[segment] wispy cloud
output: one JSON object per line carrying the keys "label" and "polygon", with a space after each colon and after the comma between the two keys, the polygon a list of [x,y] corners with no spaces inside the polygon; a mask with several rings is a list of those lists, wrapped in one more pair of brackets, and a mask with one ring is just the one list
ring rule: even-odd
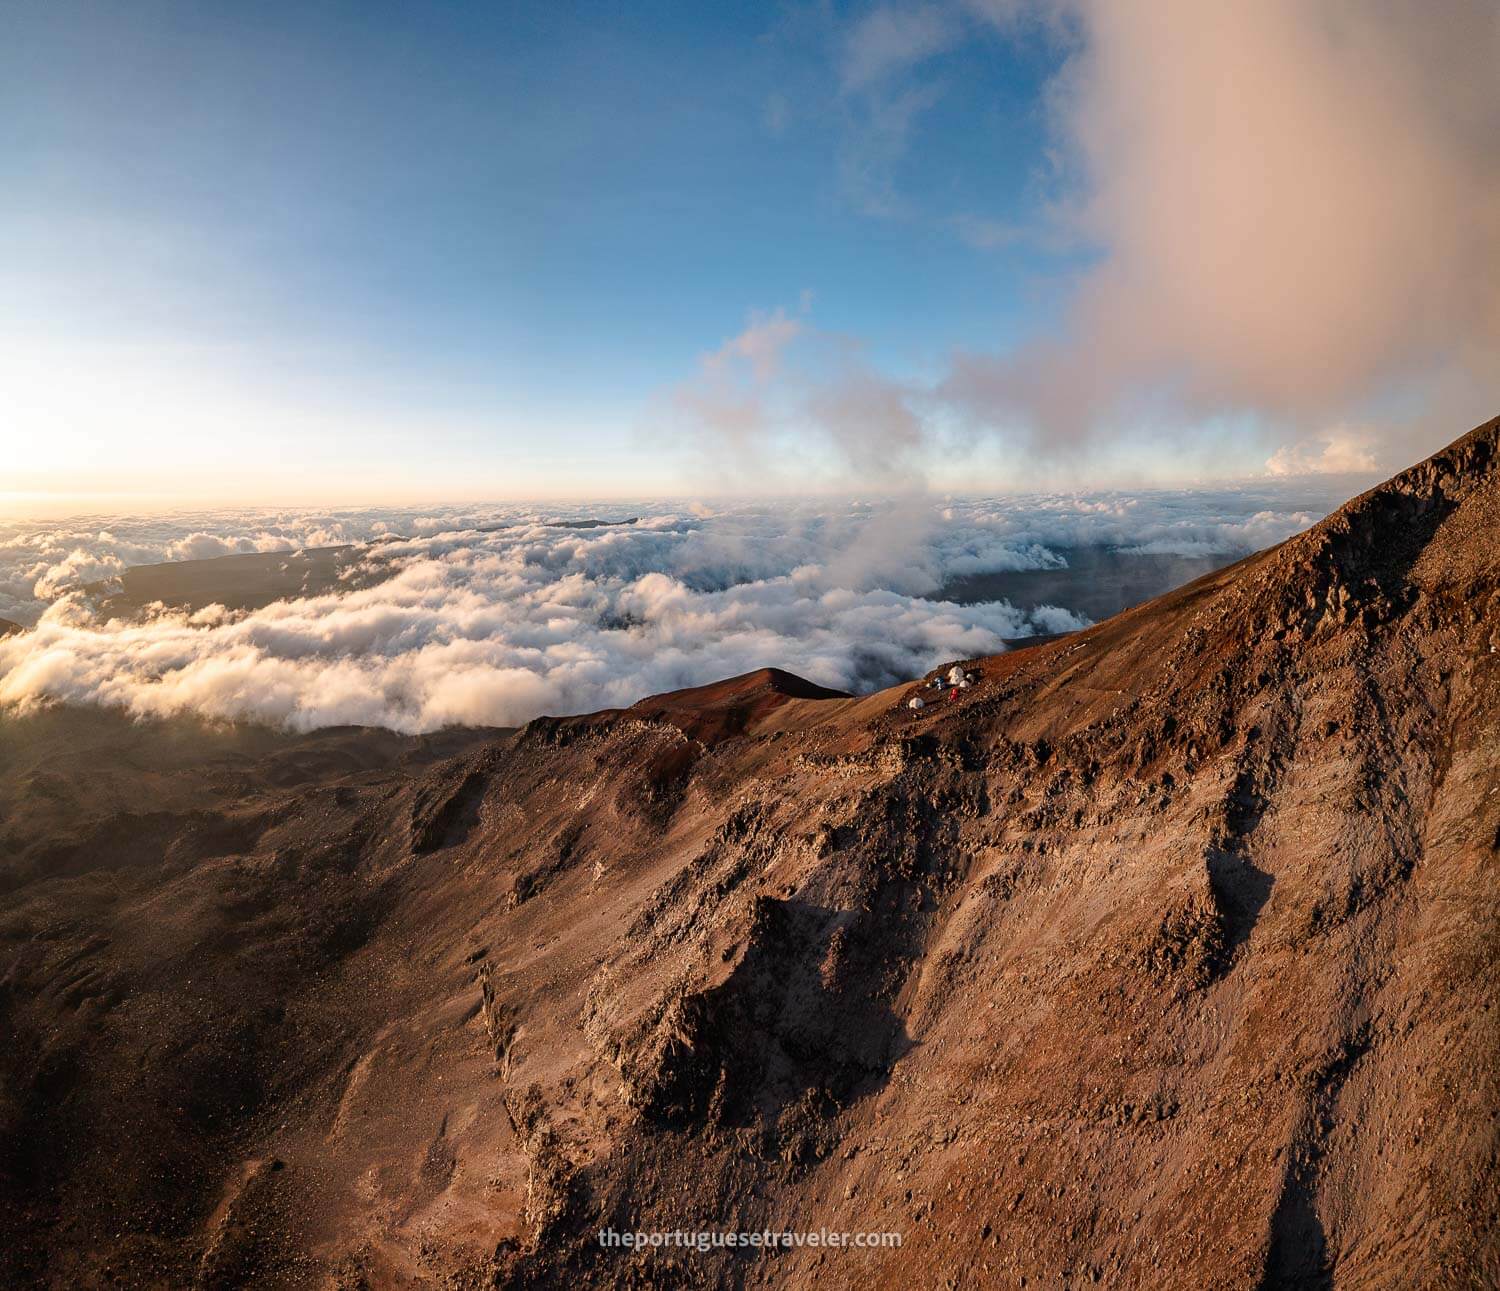
{"label": "wispy cloud", "polygon": [[911,388],[876,371],[856,340],[816,328],[809,319],[810,297],[804,295],[801,314],[791,317],[783,310],[752,316],[743,330],[700,358],[695,371],[664,397],[665,410],[678,439],[711,463],[718,458],[746,485],[763,490],[783,489],[820,471],[827,482],[901,489],[922,484],[921,454],[927,445],[923,422],[913,405]]}
{"label": "wispy cloud", "polygon": [[910,148],[918,122],[941,98],[942,86],[934,81],[883,91],[843,106],[847,124],[839,161],[839,175],[845,198],[865,215],[884,218],[904,217],[915,208],[897,181],[897,173]]}
{"label": "wispy cloud", "polygon": [[949,222],[964,242],[979,250],[992,250],[1013,246],[1028,240],[1029,235],[1027,230],[1015,224],[968,214],[960,214],[949,218]]}
{"label": "wispy cloud", "polygon": [[963,32],[956,13],[938,5],[926,4],[913,7],[883,6],[870,11],[855,21],[844,37],[839,60],[840,86],[846,94],[867,91],[895,74],[924,62],[958,42]]}

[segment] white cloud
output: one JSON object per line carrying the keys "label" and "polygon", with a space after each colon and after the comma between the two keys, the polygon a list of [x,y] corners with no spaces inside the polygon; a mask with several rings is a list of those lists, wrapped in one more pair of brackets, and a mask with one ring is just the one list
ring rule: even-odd
{"label": "white cloud", "polygon": [[1375,472],[1379,465],[1372,448],[1372,437],[1370,433],[1348,428],[1337,428],[1318,438],[1284,446],[1277,450],[1266,463],[1267,471],[1274,476]]}
{"label": "white cloud", "polygon": [[[1004,602],[964,606],[939,599],[947,579],[987,571],[1057,568],[1075,544],[1231,554],[1286,537],[1327,508],[1301,509],[1314,495],[1295,481],[1199,494],[1098,494],[950,500],[939,509],[920,498],[841,504],[640,505],[637,525],[573,530],[543,521],[585,517],[587,506],[540,515],[523,507],[288,515],[242,512],[0,531],[0,587],[25,597],[9,616],[36,623],[33,631],[0,640],[0,705],[23,708],[53,701],[106,704],[143,717],[189,712],[305,728],[354,722],[416,732],[455,723],[511,725],[535,716],[627,705],[646,695],[775,664],[830,686],[858,689],[896,682],[948,658],[998,651],[1003,639],[1080,625],[1064,606],[1023,612]],[[160,613],[143,621],[106,620],[77,591],[38,601],[36,568],[82,575],[142,559],[183,558],[202,550],[266,551],[368,539],[360,570],[370,581],[241,612]],[[70,585],[54,572],[48,588]]]}
{"label": "white cloud", "polygon": [[[456,722],[510,725],[544,712],[571,712],[631,703],[642,695],[775,664],[836,687],[888,683],[943,658],[998,650],[1002,638],[1034,630],[1026,616],[1006,605],[961,607],[871,587],[831,586],[815,562],[769,572],[815,550],[816,538],[804,533],[763,552],[738,550],[732,535],[705,547],[694,527],[567,532],[528,525],[506,533],[415,539],[378,554],[398,571],[376,587],[281,602],[251,613],[216,615],[206,622],[168,613],[144,623],[97,622],[71,597],[49,608],[34,629],[0,652],[0,703],[23,707],[48,699],[116,705],[143,717],[192,711],[217,718],[261,720],[300,728],[343,723],[377,724],[414,732]],[[753,571],[752,581],[724,584]]]}

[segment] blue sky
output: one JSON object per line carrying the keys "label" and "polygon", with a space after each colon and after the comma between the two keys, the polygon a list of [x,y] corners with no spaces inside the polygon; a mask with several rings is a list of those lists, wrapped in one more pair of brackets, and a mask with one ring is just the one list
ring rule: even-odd
{"label": "blue sky", "polygon": [[[0,10],[0,303],[12,468],[8,491],[161,493],[260,500],[665,492],[724,484],[673,450],[675,437],[717,433],[663,414],[709,353],[776,309],[846,351],[923,425],[900,451],[919,454],[961,420],[985,485],[1025,484],[1121,458],[1109,445],[1071,461],[1006,449],[1007,416],[937,395],[958,353],[1006,356],[1059,328],[1078,281],[1102,256],[1098,235],[1057,239],[1052,204],[1078,177],[1059,170],[1049,85],[1084,37],[1065,24],[990,22],[975,5],[886,7],[661,4],[13,3]],[[1200,449],[1148,447],[1141,473],[1261,468],[1285,412],[1217,396],[1174,415]],[[768,442],[799,433],[796,393],[780,394]],[[812,449],[825,483],[839,480],[838,450]]]}

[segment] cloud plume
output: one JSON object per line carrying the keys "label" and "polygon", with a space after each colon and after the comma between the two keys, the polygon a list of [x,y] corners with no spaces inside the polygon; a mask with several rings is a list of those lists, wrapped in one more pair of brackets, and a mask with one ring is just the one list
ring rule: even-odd
{"label": "cloud plume", "polygon": [[1111,0],[1066,0],[1056,6],[1076,31],[1077,48],[1054,84],[1054,111],[1076,188],[1069,218],[1103,256],[1078,282],[1066,339],[1025,353],[1013,363],[1019,385],[1047,425],[1084,427],[1143,390],[1168,389],[1193,412],[1249,408],[1297,425],[1326,423],[1411,383],[1468,382],[1493,399],[1500,368],[1500,84],[1500,10],[1486,0],[1371,5],[1354,0],[1272,0],[1240,6],[1170,0],[1140,7]]}
{"label": "cloud plume", "polygon": [[[913,413],[928,444],[955,424],[1036,457],[1082,461],[1097,442],[1189,447],[1209,422],[1239,419],[1239,471],[1273,458],[1276,470],[1322,470],[1356,458],[1323,449],[1358,421],[1365,441],[1357,464],[1395,469],[1494,413],[1500,383],[1500,9],[1490,0],[1280,0],[1212,5],[1192,0],[923,0],[876,5],[845,25],[833,55],[841,117],[856,124],[843,150],[849,200],[869,214],[910,221],[922,217],[983,253],[1061,255],[1045,292],[1056,322],[1001,351],[958,346],[936,375],[892,384],[891,400]],[[958,53],[1003,48],[1047,55],[1054,67],[1043,94],[1052,140],[1029,214],[942,210],[943,194],[898,189],[895,163],[920,144],[921,115],[959,72]],[[823,393],[822,406],[852,405],[861,380],[846,378],[849,394]],[[806,350],[810,329],[789,349]]]}

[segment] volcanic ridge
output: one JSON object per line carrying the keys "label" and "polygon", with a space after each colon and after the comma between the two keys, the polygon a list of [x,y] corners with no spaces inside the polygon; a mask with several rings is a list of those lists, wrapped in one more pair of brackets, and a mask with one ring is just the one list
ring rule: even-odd
{"label": "volcanic ridge", "polygon": [[[0,1276],[8,1285],[166,1287],[1407,1287],[1500,1285],[1500,420],[1492,421],[1284,543],[1081,632],[963,665],[976,679],[962,691],[913,683],[860,697],[834,693],[773,669],[595,715],[418,738],[351,729],[296,736],[61,708],[5,721],[0,747]],[[599,1243],[606,1230],[898,1232],[900,1246],[628,1250]]]}

